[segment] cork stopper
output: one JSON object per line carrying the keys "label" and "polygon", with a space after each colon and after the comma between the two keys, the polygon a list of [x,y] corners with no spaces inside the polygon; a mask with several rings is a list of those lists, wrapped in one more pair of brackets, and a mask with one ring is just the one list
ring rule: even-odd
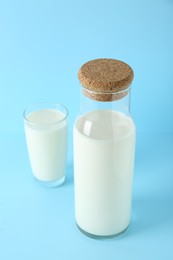
{"label": "cork stopper", "polygon": [[78,73],[78,77],[81,83],[84,88],[83,91],[84,95],[92,99],[99,101],[111,101],[119,99],[127,95],[127,90],[129,86],[133,79],[134,75],[132,68],[127,64],[121,61],[113,59],[95,59],[97,60],[92,60],[86,63],[80,68]]}

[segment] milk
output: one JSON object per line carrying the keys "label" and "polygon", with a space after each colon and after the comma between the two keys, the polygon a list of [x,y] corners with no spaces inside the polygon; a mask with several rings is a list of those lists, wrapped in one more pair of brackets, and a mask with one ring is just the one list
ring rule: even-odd
{"label": "milk", "polygon": [[66,154],[67,150],[67,122],[65,118],[65,114],[57,110],[53,109],[43,109],[31,113],[27,116],[27,120],[25,122],[25,131],[27,144],[31,166],[32,168],[33,174],[38,180],[45,181],[53,181],[58,180],[65,177]]}
{"label": "milk", "polygon": [[75,215],[77,224],[80,228],[88,233],[99,236],[110,236],[123,232],[128,226],[130,221],[132,186],[134,160],[135,144],[135,127],[133,121],[128,117],[119,112],[107,110],[98,110],[89,113],[77,119],[74,128],[74,169],[75,191]]}

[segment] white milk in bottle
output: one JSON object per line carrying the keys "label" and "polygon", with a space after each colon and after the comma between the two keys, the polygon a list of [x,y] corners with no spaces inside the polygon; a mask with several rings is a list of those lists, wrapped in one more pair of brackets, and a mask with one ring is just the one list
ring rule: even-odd
{"label": "white milk in bottle", "polygon": [[81,108],[82,112],[74,124],[74,173],[75,195],[75,216],[77,225],[81,231],[87,235],[97,237],[110,237],[122,234],[129,226],[131,213],[132,189],[134,166],[135,142],[135,125],[129,113],[129,106],[130,84],[133,78],[133,72],[130,66],[120,61],[109,59],[97,59],[89,62],[83,65],[79,71],[79,78],[83,86],[82,89],[83,95]]}

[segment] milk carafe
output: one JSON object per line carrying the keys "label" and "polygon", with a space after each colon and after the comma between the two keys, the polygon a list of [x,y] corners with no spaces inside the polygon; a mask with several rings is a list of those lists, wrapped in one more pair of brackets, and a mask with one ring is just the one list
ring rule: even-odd
{"label": "milk carafe", "polygon": [[132,68],[127,64],[121,61],[113,59],[96,59],[86,63],[79,69],[78,76],[81,86],[81,96],[80,115],[75,121],[73,133],[74,141],[74,172],[75,214],[76,224],[83,233],[90,236],[98,238],[107,238],[117,236],[125,232],[129,226],[131,215],[132,187],[134,168],[135,142],[135,134],[136,136],[135,126],[130,113],[130,99],[131,85],[134,74]]}

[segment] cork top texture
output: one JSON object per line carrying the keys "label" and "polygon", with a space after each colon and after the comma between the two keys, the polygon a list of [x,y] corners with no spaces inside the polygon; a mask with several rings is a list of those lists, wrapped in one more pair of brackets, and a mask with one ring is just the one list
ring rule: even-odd
{"label": "cork top texture", "polygon": [[92,60],[86,63],[80,68],[78,73],[78,77],[83,87],[84,87],[83,92],[86,96],[92,99],[99,101],[112,101],[121,98],[126,95],[124,90],[128,89],[131,82],[132,82],[134,75],[132,68],[127,64],[121,61],[113,59],[108,59],[104,58],[100,59]]}

